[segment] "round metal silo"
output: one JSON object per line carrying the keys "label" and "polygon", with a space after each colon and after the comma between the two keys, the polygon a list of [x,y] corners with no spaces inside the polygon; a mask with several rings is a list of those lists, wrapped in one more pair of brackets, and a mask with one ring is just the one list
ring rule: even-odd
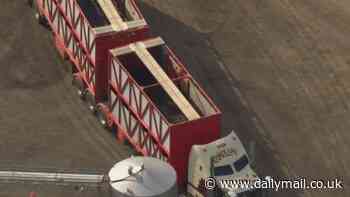
{"label": "round metal silo", "polygon": [[167,163],[158,159],[150,157],[132,157],[118,163],[111,169],[109,173],[110,185],[112,189],[112,193],[113,197],[177,197],[177,182],[176,173],[173,167]]}

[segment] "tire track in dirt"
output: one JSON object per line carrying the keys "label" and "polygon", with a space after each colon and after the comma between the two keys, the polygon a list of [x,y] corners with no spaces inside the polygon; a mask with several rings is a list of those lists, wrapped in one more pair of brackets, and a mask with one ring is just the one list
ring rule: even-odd
{"label": "tire track in dirt", "polygon": [[[317,35],[315,35],[315,32],[322,32],[320,27],[324,27],[323,23],[319,20],[315,19],[316,20],[310,20],[309,27],[310,40],[316,44],[313,46],[315,57],[318,53],[319,60],[317,63],[320,68],[321,68],[320,73],[329,73],[327,81],[330,81],[327,84],[329,92],[323,97],[320,99],[328,98],[326,97],[333,94],[335,101],[328,103],[324,102],[330,107],[334,107],[334,105],[340,105],[336,111],[341,111],[342,114],[348,112],[349,112],[349,102],[347,102],[346,98],[349,97],[348,91],[346,91],[345,84],[338,79],[337,74],[337,67],[344,62],[340,62],[334,61],[334,54],[337,48],[332,47],[328,44],[324,43],[322,39],[317,39]],[[309,17],[299,14],[295,16],[299,16],[299,20],[305,20],[309,19]],[[332,130],[337,131],[342,131],[338,125]],[[349,126],[348,121],[344,121],[347,127]],[[338,171],[346,172],[345,168]],[[333,136],[331,135],[327,137],[331,140]],[[327,53],[321,52],[325,50],[330,52]],[[321,88],[322,84],[318,87]],[[343,136],[343,139],[347,137]],[[341,140],[340,138],[335,140]],[[337,144],[334,141],[333,144]],[[336,95],[341,95],[339,96],[334,96]],[[330,130],[332,128],[327,128]],[[293,9],[296,11],[296,8]]]}
{"label": "tire track in dirt", "polygon": [[[320,34],[327,33],[322,31],[321,27],[328,26],[322,22],[324,21],[317,18],[314,20],[310,20],[310,17],[307,12],[303,15],[299,14],[297,15],[299,20],[306,20],[310,21],[309,26],[309,32],[311,39],[315,44],[314,48],[315,54],[319,54],[320,61],[318,63],[321,68],[323,73],[329,73],[328,83],[327,84],[332,92],[324,97],[321,97],[328,105],[330,112],[323,121],[329,122],[326,124],[322,124],[328,129],[327,138],[327,142],[321,141],[319,145],[319,149],[322,150],[323,146],[328,146],[331,151],[325,158],[330,160],[325,160],[329,170],[333,172],[335,164],[338,166],[333,173],[338,177],[343,177],[344,181],[349,182],[350,178],[349,172],[346,166],[350,163],[349,158],[340,157],[335,155],[345,155],[350,146],[349,143],[349,136],[345,135],[350,125],[345,114],[349,114],[349,104],[348,99],[350,95],[345,83],[341,79],[339,76],[339,72],[343,71],[348,65],[341,59],[337,57],[337,48],[328,43],[325,42]],[[330,102],[326,100],[331,94],[334,97]],[[294,7],[294,11],[301,10]],[[328,125],[335,121],[337,122],[332,125]],[[338,161],[333,164],[329,161]],[[334,38],[338,40],[339,36]],[[338,70],[340,66],[342,70]],[[338,147],[341,143],[342,147]],[[331,6],[328,6],[329,9]]]}
{"label": "tire track in dirt", "polygon": [[[260,20],[258,12],[253,12],[254,14],[253,15],[251,11],[252,10],[248,11],[249,8],[246,8],[245,3],[241,3],[240,1],[236,1],[237,5],[237,9],[242,11],[240,18],[249,15],[252,17],[245,19],[248,21],[246,25],[247,25],[247,29],[249,29],[254,32],[256,36],[252,39],[254,44],[255,43],[259,43],[259,49],[255,49],[257,50],[257,56],[259,56],[270,64],[274,66],[276,70],[272,70],[273,75],[275,80],[276,79],[281,83],[283,83],[283,81],[281,77],[280,77],[278,73],[284,72],[283,71],[278,65],[278,64],[268,51],[265,50],[269,47],[264,47],[264,34],[267,32],[264,32],[264,29],[259,23]],[[274,155],[277,159],[278,161],[282,163],[282,168],[285,174],[288,175],[294,174],[288,164],[281,157],[279,153],[275,153]],[[277,151],[277,147],[273,145],[270,145],[272,149],[272,150]],[[258,120],[260,119],[258,115],[255,115],[259,122],[263,122],[263,120]],[[254,109],[249,109],[252,110],[254,114],[258,114],[257,113]],[[248,106],[252,106],[250,102],[248,100]],[[284,89],[280,89],[279,91],[284,91]],[[259,131],[265,133],[267,132],[261,131]],[[264,130],[268,129],[269,128],[265,128]]]}

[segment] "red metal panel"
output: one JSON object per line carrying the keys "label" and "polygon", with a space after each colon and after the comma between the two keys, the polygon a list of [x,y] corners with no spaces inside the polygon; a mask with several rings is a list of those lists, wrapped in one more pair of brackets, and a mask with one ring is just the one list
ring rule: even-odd
{"label": "red metal panel", "polygon": [[178,177],[178,181],[179,185],[184,185],[187,181],[186,179],[187,175],[189,154],[192,146],[196,144],[206,144],[216,140],[220,137],[221,114],[217,114],[204,118],[198,119],[190,122],[186,122],[181,124],[173,125],[170,129],[171,150],[170,151],[169,163],[174,167],[177,173]]}
{"label": "red metal panel", "polygon": [[130,2],[134,7],[137,13],[140,18],[143,18],[143,16],[138,6],[137,7],[137,3],[133,0],[130,0]]}
{"label": "red metal panel", "polygon": [[[111,89],[110,96],[110,104],[111,112],[110,116],[118,129],[119,135],[121,135],[129,141],[129,143],[133,145],[135,149],[144,155],[151,156],[159,158],[163,160],[167,160],[168,154],[163,148],[162,144],[158,141],[156,136],[149,132],[143,121],[139,119],[134,111],[130,110],[122,96],[115,89]],[[131,123],[134,122],[134,124]]]}
{"label": "red metal panel", "polygon": [[[137,112],[128,105],[128,102],[122,94],[118,89],[118,88],[111,84],[110,91],[110,103],[111,113],[115,112],[115,110],[119,110],[118,107],[120,106],[116,106],[112,95],[114,95],[118,97],[119,102],[123,105],[128,109],[130,114],[137,120],[141,127],[147,132],[147,136],[153,139],[153,143],[158,147],[157,150],[158,150],[166,157],[168,157],[169,153],[169,149],[163,145],[164,141],[163,142],[164,138],[160,139],[159,135],[154,132],[138,114]],[[145,110],[146,112],[147,110],[149,114],[153,114],[158,113],[154,110],[156,110],[152,105],[148,105],[148,106]],[[120,117],[116,117],[121,114],[115,113],[111,116],[117,120],[120,120]],[[153,155],[151,154],[153,153],[148,150],[144,150],[147,155]],[[162,135],[166,137],[168,130],[169,129],[165,129],[167,130],[163,131],[164,135]],[[128,132],[123,129],[124,134],[129,136]],[[143,146],[144,142],[143,141],[137,144],[138,145]],[[165,127],[169,127],[164,123],[163,126]]]}
{"label": "red metal panel", "polygon": [[110,88],[117,92],[119,97],[121,97],[129,107],[145,128],[149,129],[152,135],[159,144],[161,144],[163,150],[168,153],[169,149],[167,143],[166,137],[168,130],[169,124],[164,117],[156,107],[154,103],[150,101],[146,94],[138,84],[128,75],[126,71],[119,63],[112,59],[111,64],[111,71],[109,71],[111,78],[110,84]]}
{"label": "red metal panel", "polygon": [[96,68],[96,100],[99,102],[103,102],[108,95],[108,77],[109,79],[108,70],[109,64],[108,60],[109,52],[108,50],[128,44],[133,42],[140,41],[146,39],[150,37],[150,33],[149,29],[146,25],[144,28],[132,29],[128,31],[120,32],[116,34],[112,34],[110,33],[98,36],[96,39],[96,65],[101,65]]}
{"label": "red metal panel", "polygon": [[58,51],[58,52],[63,59],[65,57],[65,53],[64,46],[63,46],[61,41],[60,41],[59,37],[55,36],[54,39],[56,47]]}
{"label": "red metal panel", "polygon": [[[87,87],[93,90],[94,82],[94,62],[91,56],[91,52],[94,51],[95,46],[94,39],[94,35],[91,34],[91,30],[87,31],[87,29],[77,28],[77,24],[83,23],[85,28],[91,29],[86,23],[86,18],[85,21],[80,11],[73,0],[68,0],[67,8],[72,10],[68,11],[73,13],[71,19],[74,19],[76,21],[71,21],[68,17],[63,14],[65,9],[63,9],[62,4],[59,4],[57,0],[37,0],[39,9],[42,14],[46,16],[55,36],[56,45],[59,50],[61,54],[68,55],[69,59],[75,64],[78,71],[82,73],[83,79]],[[88,39],[84,38],[86,40],[80,40],[81,35],[83,31],[88,32],[87,34]],[[84,46],[89,46],[86,43],[92,44],[88,48]]]}

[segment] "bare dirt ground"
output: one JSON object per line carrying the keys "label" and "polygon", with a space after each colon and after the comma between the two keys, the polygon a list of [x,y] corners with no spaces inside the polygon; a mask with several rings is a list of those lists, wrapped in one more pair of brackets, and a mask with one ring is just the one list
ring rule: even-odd
{"label": "bare dirt ground", "polygon": [[[223,135],[234,128],[247,146],[253,141],[256,145],[256,168],[262,176],[268,175],[284,178],[302,177],[327,179],[338,178],[344,181],[345,186],[349,186],[350,176],[350,135],[349,108],[350,80],[347,76],[350,72],[349,58],[350,42],[347,38],[350,29],[347,25],[350,21],[349,2],[342,0],[264,0],[227,0],[215,1],[193,0],[146,0],[139,3],[154,32],[163,36],[168,43],[183,60],[195,77],[223,111]],[[21,1],[3,1],[0,11],[0,61],[1,65],[0,80],[0,167],[20,166],[24,168],[97,169],[102,171],[108,169],[118,158],[127,157],[125,147],[115,143],[111,135],[100,129],[93,116],[89,116],[87,110],[75,95],[74,89],[71,87],[69,73],[58,59],[47,32],[35,24],[32,13]],[[57,186],[0,184],[0,196],[23,196],[32,190],[39,191],[40,196],[97,196],[96,190],[89,193],[80,193],[74,188]],[[350,196],[349,189],[330,192],[293,190],[270,194],[273,196],[342,197]]]}
{"label": "bare dirt ground", "polygon": [[[49,32],[35,22],[33,11],[22,1],[2,1],[0,11],[0,63],[1,67],[0,80],[0,169],[26,170],[61,171],[68,172],[101,173],[106,172],[116,162],[129,156],[128,148],[115,142],[115,138],[109,133],[100,127],[94,117],[76,94],[75,90],[71,85],[71,77],[66,65],[60,61],[50,39]],[[40,196],[74,196],[74,190],[42,186],[10,184],[0,184],[0,197],[27,196],[30,191],[37,191]],[[52,194],[48,195],[49,188],[53,188]]]}

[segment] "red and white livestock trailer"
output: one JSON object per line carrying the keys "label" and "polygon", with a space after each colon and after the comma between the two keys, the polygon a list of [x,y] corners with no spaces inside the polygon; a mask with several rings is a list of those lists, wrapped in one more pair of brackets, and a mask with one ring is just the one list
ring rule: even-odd
{"label": "red and white livestock trailer", "polygon": [[109,98],[107,103],[99,103],[98,111],[100,120],[116,131],[119,138],[127,140],[136,150],[144,155],[156,157],[169,162],[177,170],[179,183],[184,183],[186,179],[189,153],[193,144],[206,144],[219,138],[221,113],[215,105],[188,72],[185,67],[160,37],[137,42],[125,46],[110,50],[109,57]]}
{"label": "red and white livestock trailer", "polygon": [[88,101],[90,106],[96,113],[101,123],[115,132],[119,140],[127,141],[141,154],[155,157],[167,161],[176,169],[180,186],[186,183],[188,159],[191,147],[196,144],[206,144],[219,139],[221,119],[221,112],[187,71],[184,65],[169,48],[161,38],[151,36],[148,26],[133,0],[36,0],[39,17],[45,19],[53,33],[56,47],[62,56],[72,62],[74,73],[74,81],[78,86],[81,93]]}
{"label": "red and white livestock trailer", "polygon": [[107,98],[107,82],[106,78],[107,74],[107,55],[109,49],[143,39],[148,38],[150,34],[148,26],[141,13],[133,0],[121,1],[122,0],[105,1],[111,3],[100,3],[104,0],[36,0],[37,9],[40,17],[44,17],[53,33],[55,44],[62,57],[67,58],[73,63],[73,69],[75,77],[75,84],[79,86],[80,92],[85,95],[89,102],[92,108],[95,103]]}

